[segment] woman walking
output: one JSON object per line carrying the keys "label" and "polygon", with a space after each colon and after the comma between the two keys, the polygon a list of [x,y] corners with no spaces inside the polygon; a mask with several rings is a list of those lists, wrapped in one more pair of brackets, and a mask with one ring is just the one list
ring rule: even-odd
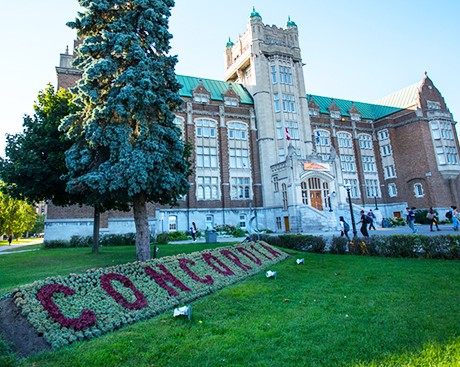
{"label": "woman walking", "polygon": [[431,206],[427,215],[427,219],[429,219],[430,223],[430,231],[432,232],[434,231],[433,226],[434,224],[438,232],[440,230],[438,226],[438,219],[436,214],[433,208]]}

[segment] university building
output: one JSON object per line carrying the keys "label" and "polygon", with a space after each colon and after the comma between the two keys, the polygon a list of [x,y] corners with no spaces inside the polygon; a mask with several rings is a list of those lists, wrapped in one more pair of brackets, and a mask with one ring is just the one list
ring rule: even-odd
{"label": "university building", "polygon": [[[441,94],[426,73],[420,81],[378,101],[369,103],[312,95],[306,92],[297,24],[289,19],[283,28],[264,24],[261,15],[254,10],[248,19],[246,31],[233,42],[229,39],[225,48],[225,74],[223,80],[178,75],[183,103],[175,121],[182,131],[183,138],[194,146],[193,167],[189,192],[176,207],[164,207],[153,204],[149,208],[151,228],[157,232],[187,230],[193,221],[201,229],[227,224],[283,232],[336,231],[340,215],[350,220],[349,198],[356,218],[360,210],[373,209],[378,219],[403,215],[406,207],[428,208],[432,206],[441,213],[451,206],[459,204],[459,145],[454,120]],[[60,207],[49,205],[44,239],[69,238],[73,235],[92,235],[92,207]],[[101,214],[101,233],[119,233],[134,232],[133,213],[111,211]],[[65,51],[57,68],[58,87],[71,88],[81,76],[81,71],[72,67],[73,54]]]}

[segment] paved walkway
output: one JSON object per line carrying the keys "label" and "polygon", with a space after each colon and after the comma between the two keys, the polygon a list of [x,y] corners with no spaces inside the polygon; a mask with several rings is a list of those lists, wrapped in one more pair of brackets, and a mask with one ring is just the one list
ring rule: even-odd
{"label": "paved walkway", "polygon": [[[40,244],[44,241],[41,239],[37,239],[37,241],[31,241],[33,242],[15,244],[15,241],[13,241],[11,246],[5,245],[7,246],[0,246],[0,255],[4,254],[8,254],[22,252],[32,251],[36,251],[38,249],[27,249],[27,245],[28,246]],[[22,250],[16,250],[20,248],[22,248]]]}

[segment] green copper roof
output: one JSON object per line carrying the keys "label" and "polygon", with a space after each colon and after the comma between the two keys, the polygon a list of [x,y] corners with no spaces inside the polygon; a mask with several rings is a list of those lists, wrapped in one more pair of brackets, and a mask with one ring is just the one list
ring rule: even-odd
{"label": "green copper roof", "polygon": [[253,7],[253,10],[251,14],[250,15],[251,18],[255,17],[259,17],[261,20],[262,18],[259,13],[255,10],[255,7]]}
{"label": "green copper roof", "polygon": [[234,43],[231,41],[230,36],[226,45],[227,48],[230,47],[234,46]]}
{"label": "green copper roof", "polygon": [[376,120],[397,112],[402,110],[402,108],[359,102],[355,102],[347,100],[333,98],[313,95],[306,95],[309,102],[312,98],[319,107],[320,113],[329,114],[329,110],[328,110],[333,100],[337,106],[340,110],[342,116],[350,116],[349,110],[351,109],[353,104],[360,113],[362,119],[367,119]]}
{"label": "green copper roof", "polygon": [[290,16],[288,16],[288,20],[286,26],[287,27],[297,27],[296,23],[293,21],[291,21]]}
{"label": "green copper roof", "polygon": [[177,80],[182,86],[179,93],[182,97],[186,97],[193,98],[192,92],[199,84],[200,80],[206,90],[210,92],[212,100],[223,101],[223,94],[228,90],[231,85],[236,94],[240,97],[240,104],[246,104],[253,105],[253,99],[249,93],[241,84],[215,80],[180,75],[176,75]]}

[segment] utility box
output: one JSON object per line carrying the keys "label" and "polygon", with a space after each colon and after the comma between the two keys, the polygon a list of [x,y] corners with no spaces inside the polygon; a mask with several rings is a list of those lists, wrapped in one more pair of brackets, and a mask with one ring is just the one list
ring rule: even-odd
{"label": "utility box", "polygon": [[217,232],[213,231],[208,231],[205,233],[206,243],[216,243],[217,241]]}

